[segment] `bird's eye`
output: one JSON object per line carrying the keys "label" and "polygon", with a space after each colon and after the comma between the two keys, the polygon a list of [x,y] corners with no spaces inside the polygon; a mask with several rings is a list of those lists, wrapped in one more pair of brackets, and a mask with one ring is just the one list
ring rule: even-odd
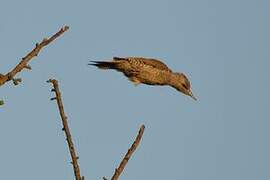
{"label": "bird's eye", "polygon": [[186,85],[187,84],[182,84],[182,86],[186,89],[188,89]]}

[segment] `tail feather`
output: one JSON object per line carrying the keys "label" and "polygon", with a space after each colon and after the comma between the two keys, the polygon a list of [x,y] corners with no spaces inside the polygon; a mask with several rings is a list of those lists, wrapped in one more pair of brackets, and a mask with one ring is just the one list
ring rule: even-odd
{"label": "tail feather", "polygon": [[92,65],[97,67],[101,69],[116,69],[116,63],[114,62],[98,61],[89,61],[92,62],[87,65]]}

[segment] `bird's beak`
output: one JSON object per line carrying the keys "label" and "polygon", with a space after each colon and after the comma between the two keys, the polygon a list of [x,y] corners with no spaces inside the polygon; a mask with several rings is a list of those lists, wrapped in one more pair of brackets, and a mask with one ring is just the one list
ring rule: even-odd
{"label": "bird's beak", "polygon": [[188,93],[188,95],[196,101],[197,101],[197,99],[193,94],[191,90],[189,90]]}

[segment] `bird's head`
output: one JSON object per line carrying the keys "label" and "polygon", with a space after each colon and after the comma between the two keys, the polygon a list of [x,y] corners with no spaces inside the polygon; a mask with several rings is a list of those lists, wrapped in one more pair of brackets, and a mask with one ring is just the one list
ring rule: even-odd
{"label": "bird's head", "polygon": [[193,94],[192,92],[190,83],[187,77],[182,73],[172,73],[174,74],[172,79],[173,83],[172,81],[172,86],[177,90],[189,96],[195,100],[197,100],[197,99]]}

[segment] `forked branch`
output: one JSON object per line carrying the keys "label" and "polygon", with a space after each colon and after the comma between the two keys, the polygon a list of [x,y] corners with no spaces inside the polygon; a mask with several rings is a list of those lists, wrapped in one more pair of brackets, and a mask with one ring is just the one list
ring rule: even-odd
{"label": "forked branch", "polygon": [[21,78],[15,78],[15,75],[24,69],[32,70],[31,69],[31,68],[28,64],[31,59],[36,56],[37,56],[41,49],[46,46],[60,36],[66,31],[70,28],[68,26],[64,26],[56,33],[48,39],[46,38],[45,37],[41,43],[36,43],[36,44],[35,48],[24,57],[21,59],[20,63],[9,72],[6,74],[5,75],[1,74],[0,75],[0,86],[4,85],[7,82],[11,80],[13,81],[14,85],[17,85],[20,81],[21,83]]}
{"label": "forked branch", "polygon": [[61,118],[62,119],[63,129],[62,129],[65,133],[68,146],[72,160],[72,162],[74,173],[76,180],[84,180],[84,177],[80,175],[80,169],[78,163],[78,157],[76,154],[75,148],[73,143],[72,138],[68,125],[67,116],[65,115],[64,108],[61,97],[61,93],[59,89],[58,82],[58,81],[54,79],[51,79],[46,82],[51,83],[52,83],[53,87],[52,91],[55,92],[56,96],[56,97],[50,99],[53,100],[57,100],[57,103]]}
{"label": "forked branch", "polygon": [[[66,31],[70,28],[68,26],[64,26],[56,33],[48,39],[46,38],[45,37],[41,43],[36,43],[36,44],[35,48],[24,57],[21,60],[12,70],[4,75],[2,74],[0,74],[0,86],[4,85],[7,82],[12,80],[14,85],[18,85],[22,80],[21,78],[15,78],[15,75],[24,69],[26,69],[31,70],[31,66],[29,65],[28,64],[31,59],[33,59],[33,57],[37,56],[41,49],[53,41],[60,36]],[[0,100],[0,106],[4,104],[4,100]]]}

